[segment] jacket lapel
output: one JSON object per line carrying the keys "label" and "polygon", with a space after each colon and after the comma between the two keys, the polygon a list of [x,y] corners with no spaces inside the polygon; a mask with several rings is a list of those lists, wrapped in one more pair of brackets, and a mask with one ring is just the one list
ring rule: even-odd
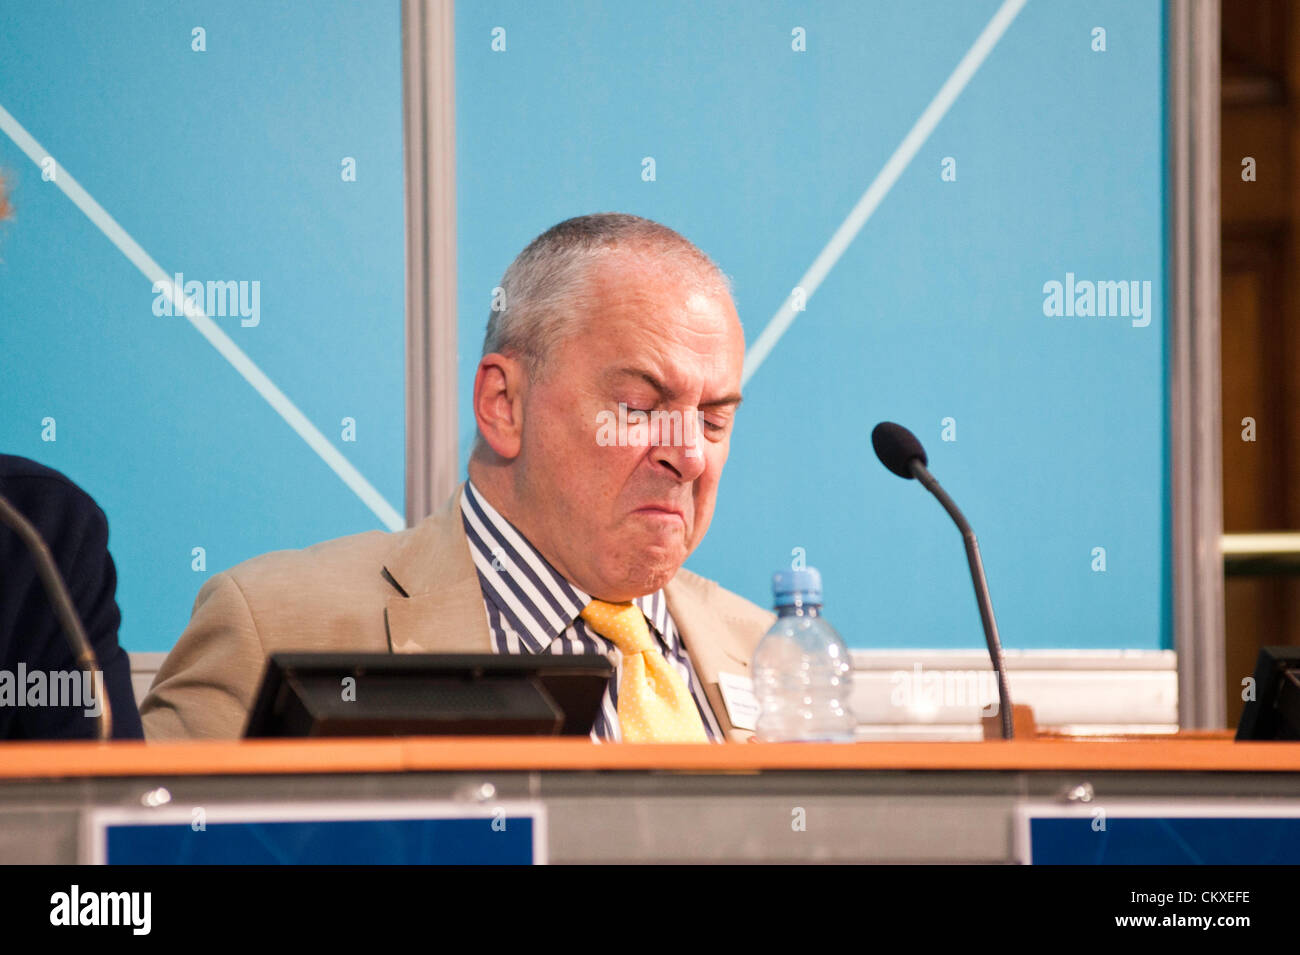
{"label": "jacket lapel", "polygon": [[[482,592],[463,527],[459,505],[462,487],[458,487],[445,507],[404,533],[384,565],[384,574],[396,591],[386,600],[385,616],[390,647],[394,653],[492,653],[491,639]],[[714,609],[698,589],[675,578],[664,587],[666,603],[725,738],[745,742],[753,732],[733,727],[718,684],[720,671],[750,677],[750,646],[740,638],[748,623]]]}
{"label": "jacket lapel", "polygon": [[482,593],[463,527],[459,505],[461,490],[459,486],[443,508],[403,534],[402,539],[384,564],[384,573],[397,592],[386,601],[385,613],[389,644],[394,653],[491,653],[491,642]]}
{"label": "jacket lapel", "polygon": [[724,672],[750,678],[749,646],[742,641],[739,635],[744,632],[745,622],[714,610],[698,591],[674,578],[663,588],[668,608],[725,738],[737,742],[746,741],[754,735],[752,731],[735,727],[732,723],[719,686],[719,673]]}

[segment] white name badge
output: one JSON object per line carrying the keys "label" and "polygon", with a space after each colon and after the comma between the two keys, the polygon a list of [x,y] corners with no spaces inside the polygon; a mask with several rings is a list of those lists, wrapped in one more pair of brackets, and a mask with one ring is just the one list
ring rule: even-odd
{"label": "white name badge", "polygon": [[733,726],[739,729],[754,731],[759,713],[759,706],[753,690],[753,684],[750,678],[724,672],[719,672],[719,686],[729,719]]}

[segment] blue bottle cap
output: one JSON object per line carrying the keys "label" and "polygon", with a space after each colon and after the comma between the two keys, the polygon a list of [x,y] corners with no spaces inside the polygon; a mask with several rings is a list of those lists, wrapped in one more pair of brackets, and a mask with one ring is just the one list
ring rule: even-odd
{"label": "blue bottle cap", "polygon": [[814,568],[809,567],[800,570],[786,569],[773,573],[772,585],[775,604],[779,606],[795,603],[796,595],[800,604],[822,604],[822,584],[819,572]]}

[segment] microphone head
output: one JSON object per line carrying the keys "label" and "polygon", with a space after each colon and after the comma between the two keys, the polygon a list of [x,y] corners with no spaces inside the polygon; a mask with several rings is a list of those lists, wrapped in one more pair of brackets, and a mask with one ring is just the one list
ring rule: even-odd
{"label": "microphone head", "polygon": [[928,465],[928,460],[924,449],[915,435],[906,428],[893,422],[881,422],[872,431],[872,444],[877,456],[887,469],[901,477],[909,479],[914,477],[909,467],[911,460],[918,458],[923,466]]}

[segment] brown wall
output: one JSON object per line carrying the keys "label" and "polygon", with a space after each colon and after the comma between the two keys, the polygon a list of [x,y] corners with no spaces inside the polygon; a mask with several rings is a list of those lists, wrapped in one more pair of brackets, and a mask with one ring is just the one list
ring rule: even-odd
{"label": "brown wall", "polygon": [[[1234,0],[1222,3],[1222,134],[1221,145],[1222,253],[1223,507],[1226,532],[1274,531],[1300,528],[1300,489],[1295,478],[1300,455],[1300,181],[1296,171],[1300,156],[1300,5],[1280,0]],[[1226,671],[1229,726],[1235,726],[1241,710],[1241,679],[1252,673],[1259,646],[1300,643],[1300,579],[1293,577],[1229,577],[1226,583]],[[1242,181],[1242,159],[1254,157],[1256,181]],[[1242,418],[1255,420],[1256,441],[1244,442]]]}

